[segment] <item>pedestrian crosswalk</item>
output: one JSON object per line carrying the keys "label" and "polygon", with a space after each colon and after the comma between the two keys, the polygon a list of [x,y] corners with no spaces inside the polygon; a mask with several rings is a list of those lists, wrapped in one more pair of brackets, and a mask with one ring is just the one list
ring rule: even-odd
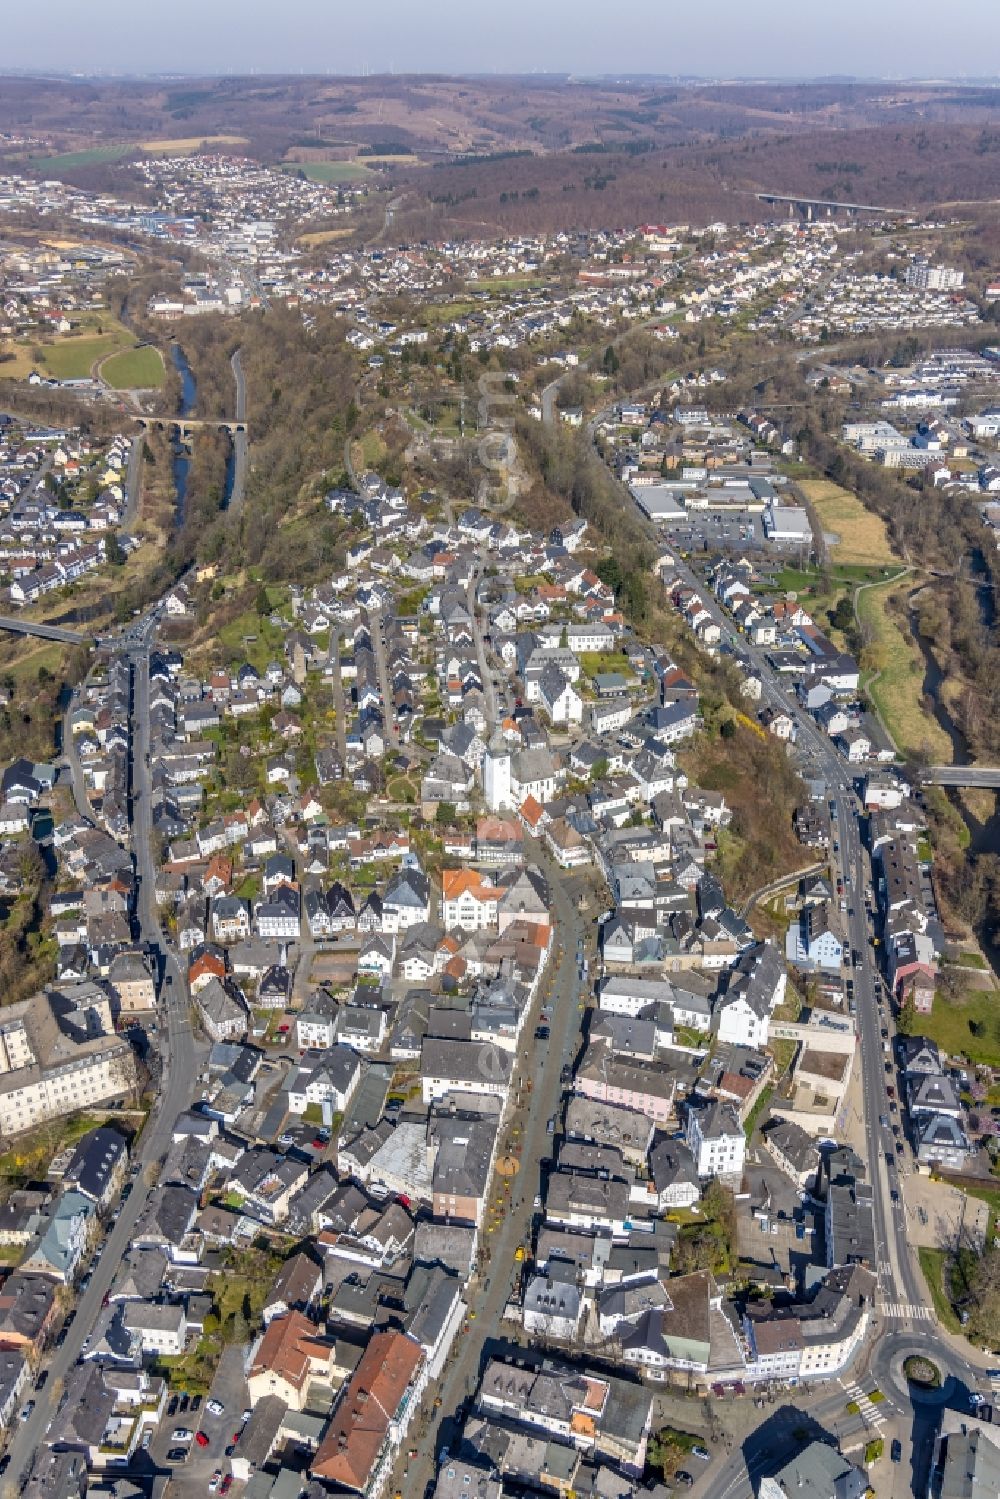
{"label": "pedestrian crosswalk", "polygon": [[896,1302],[879,1302],[879,1311],[885,1318],[894,1318],[902,1320],[921,1320],[932,1321],[934,1317],[932,1310],[926,1306],[906,1301]]}
{"label": "pedestrian crosswalk", "polygon": [[884,1426],[886,1418],[881,1412],[879,1404],[873,1403],[868,1394],[856,1383],[843,1386],[850,1400],[857,1405],[861,1416],[867,1426],[873,1426],[879,1430]]}

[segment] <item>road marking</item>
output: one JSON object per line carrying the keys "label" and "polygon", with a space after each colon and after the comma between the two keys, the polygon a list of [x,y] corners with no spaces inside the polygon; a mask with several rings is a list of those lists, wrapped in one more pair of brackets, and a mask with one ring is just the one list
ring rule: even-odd
{"label": "road marking", "polygon": [[884,1317],[892,1318],[934,1321],[933,1311],[925,1305],[903,1301],[901,1302],[881,1302],[878,1308]]}
{"label": "road marking", "polygon": [[874,1426],[879,1429],[885,1424],[886,1418],[880,1410],[879,1406],[873,1403],[868,1394],[856,1382],[844,1387],[850,1399],[858,1406],[860,1413],[866,1424]]}

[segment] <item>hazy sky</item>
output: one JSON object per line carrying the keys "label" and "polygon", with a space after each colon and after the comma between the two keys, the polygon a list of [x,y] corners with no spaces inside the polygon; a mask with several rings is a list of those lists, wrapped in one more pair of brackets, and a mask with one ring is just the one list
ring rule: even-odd
{"label": "hazy sky", "polygon": [[149,0],[46,0],[42,5],[6,0],[0,69],[160,72],[317,72],[536,71],[692,73],[700,75],[811,75],[824,74],[957,76],[1000,71],[1000,0],[841,0],[635,0],[623,5],[601,0],[367,0]]}

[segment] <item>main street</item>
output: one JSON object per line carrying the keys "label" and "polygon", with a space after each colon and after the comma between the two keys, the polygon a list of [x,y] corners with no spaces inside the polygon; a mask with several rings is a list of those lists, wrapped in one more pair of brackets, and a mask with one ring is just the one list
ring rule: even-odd
{"label": "main street", "polygon": [[[990,1361],[972,1345],[947,1333],[936,1321],[924,1281],[909,1244],[889,1105],[878,993],[882,984],[866,913],[865,888],[871,878],[868,857],[861,840],[861,807],[847,763],[769,664],[766,650],[740,639],[739,648],[762,682],[762,705],[779,707],[796,721],[797,742],[825,782],[844,881],[848,942],[858,958],[852,969],[857,1015],[857,1054],[860,1066],[868,1172],[873,1188],[874,1224],[877,1250],[876,1363],[886,1377],[892,1370],[890,1353],[898,1337],[918,1337],[921,1349],[943,1367],[986,1367]],[[754,1473],[739,1454],[726,1465],[725,1482],[713,1468],[697,1490],[714,1499],[744,1499]],[[736,642],[735,626],[701,578],[671,547],[676,573],[698,593],[726,641]],[[913,1474],[926,1472],[930,1427],[914,1425]],[[898,1413],[913,1423],[914,1407],[904,1380],[899,1382],[893,1402]],[[665,539],[639,510],[626,486],[621,486],[647,537],[661,548]],[[796,1406],[827,1411],[825,1395],[805,1392],[796,1395]],[[841,1411],[847,1399],[840,1390],[830,1409],[839,1401]],[[886,1006],[885,1028],[891,1030]]]}
{"label": "main street", "polygon": [[[548,1121],[557,1113],[563,1088],[561,1070],[572,1063],[579,1045],[582,1016],[576,952],[578,943],[586,940],[588,929],[567,887],[567,876],[541,851],[534,848],[527,857],[546,876],[552,900],[555,945],[541,993],[525,1017],[522,1037],[514,1065],[512,1101],[504,1121],[504,1138],[520,1148],[519,1171],[508,1179],[495,1171],[482,1231],[480,1265],[465,1294],[471,1314],[455,1343],[440,1379],[430,1386],[424,1398],[424,1409],[398,1458],[394,1479],[386,1488],[418,1499],[433,1477],[441,1438],[446,1446],[459,1431],[454,1419],[456,1410],[477,1387],[484,1359],[504,1345],[502,1313],[520,1276],[521,1266],[515,1257],[518,1246],[530,1243],[535,1195],[540,1191],[539,1166],[551,1156],[555,1141],[548,1131]],[[531,1040],[541,1007],[551,1008],[550,1037],[542,1043]],[[511,1325],[509,1339],[513,1344],[515,1327]]]}
{"label": "main street", "polygon": [[11,1461],[3,1485],[4,1496],[20,1493],[34,1454],[53,1419],[67,1374],[78,1359],[133,1236],[135,1225],[155,1183],[157,1166],[169,1148],[176,1119],[191,1103],[198,1069],[195,1040],[191,1030],[186,984],[176,959],[165,943],[156,912],[151,844],[151,779],[148,761],[149,739],[149,657],[156,616],[152,611],[129,629],[127,651],[134,675],[131,711],[132,787],[130,814],[137,883],[136,916],[140,939],[148,947],[158,967],[160,1001],[157,1016],[159,1046],[162,1070],[158,1095],[132,1160],[142,1167],[128,1199],[119,1204],[108,1236],[93,1266],[90,1283],[80,1297],[65,1340],[48,1361],[49,1376],[44,1388],[35,1395],[35,1408],[27,1421],[19,1424],[10,1444]]}

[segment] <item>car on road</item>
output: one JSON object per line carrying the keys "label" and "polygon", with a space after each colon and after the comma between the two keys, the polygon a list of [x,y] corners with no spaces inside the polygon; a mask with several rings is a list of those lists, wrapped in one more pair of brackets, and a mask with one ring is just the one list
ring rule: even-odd
{"label": "car on road", "polygon": [[549,1039],[550,1035],[550,1030],[548,1026],[541,1024],[535,1027],[534,1036],[537,1041],[544,1041]]}
{"label": "car on road", "polygon": [[46,1369],[41,1371],[36,1381],[35,1386],[36,1392],[42,1390],[47,1381],[49,1371]]}
{"label": "car on road", "polygon": [[232,1473],[225,1475],[220,1486],[219,1493],[224,1496],[228,1493],[234,1481]]}
{"label": "car on road", "polygon": [[889,1128],[889,1122],[888,1117],[884,1114],[880,1114],[879,1119],[880,1126],[883,1128]]}
{"label": "car on road", "polygon": [[27,1423],[35,1408],[35,1401],[31,1398],[20,1411],[20,1420]]}
{"label": "car on road", "polygon": [[221,1479],[221,1471],[218,1470],[212,1474],[208,1484],[208,1492],[212,1494],[217,1493]]}
{"label": "car on road", "polygon": [[893,1439],[890,1451],[891,1461],[897,1463],[901,1461],[902,1449],[900,1439]]}
{"label": "car on road", "polygon": [[711,1455],[707,1448],[700,1444],[691,1447],[690,1451],[692,1455],[702,1460],[711,1461]]}
{"label": "car on road", "polygon": [[199,1430],[195,1435],[195,1440],[200,1447],[207,1447],[209,1444],[209,1438],[203,1431]]}
{"label": "car on road", "polygon": [[225,1407],[223,1403],[216,1399],[209,1399],[206,1404],[206,1410],[213,1415],[220,1416],[224,1413]]}
{"label": "car on road", "polygon": [[6,1451],[0,1459],[0,1475],[4,1474],[10,1465],[11,1459],[11,1453]]}
{"label": "car on road", "polygon": [[691,1487],[694,1481],[690,1473],[684,1470],[679,1470],[675,1476],[678,1481],[687,1487]]}

